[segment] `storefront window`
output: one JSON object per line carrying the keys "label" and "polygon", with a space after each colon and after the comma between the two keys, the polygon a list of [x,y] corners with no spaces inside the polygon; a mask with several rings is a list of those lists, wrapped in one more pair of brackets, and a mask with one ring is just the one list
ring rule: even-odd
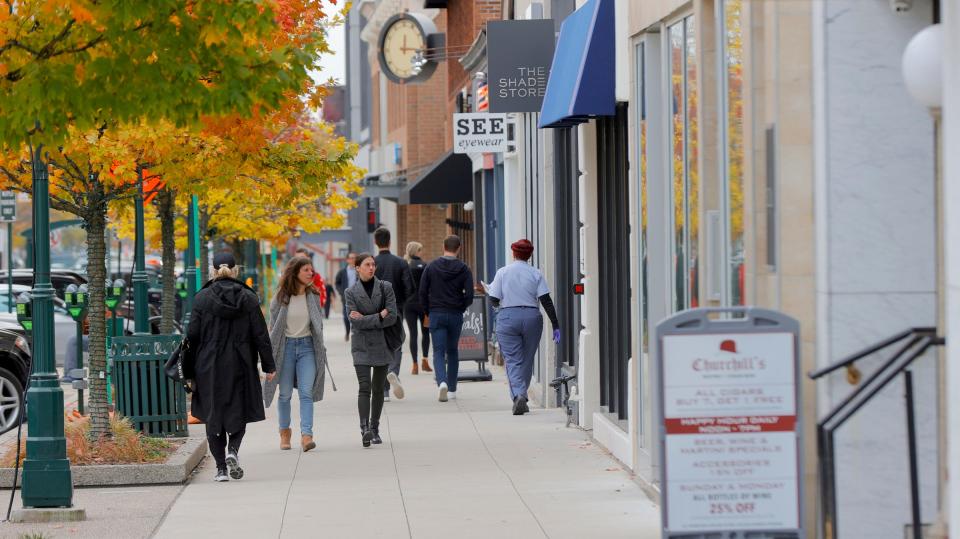
{"label": "storefront window", "polygon": [[672,122],[672,189],[673,249],[674,304],[677,310],[699,306],[698,287],[699,198],[700,188],[697,164],[698,153],[697,140],[698,129],[697,118],[698,96],[696,88],[697,78],[697,56],[694,17],[690,16],[669,27],[669,32]]}
{"label": "storefront window", "polygon": [[744,250],[744,175],[743,169],[744,157],[743,134],[743,50],[741,20],[742,0],[725,0],[723,4],[724,46],[724,57],[726,78],[726,154],[726,177],[728,205],[728,214],[727,219],[729,235],[729,305],[745,305],[744,280],[745,269]]}
{"label": "storefront window", "polygon": [[648,332],[645,325],[648,318],[648,276],[647,271],[648,249],[648,199],[647,184],[648,180],[647,165],[647,121],[645,67],[645,45],[641,43],[636,46],[637,89],[638,133],[639,147],[638,145],[639,177],[640,187],[639,191],[640,207],[641,229],[639,241],[640,261],[641,296],[640,295],[641,318],[640,323],[641,347],[643,354],[648,352]]}
{"label": "storefront window", "polygon": [[685,280],[686,268],[684,250],[686,231],[685,219],[686,215],[684,200],[685,196],[685,149],[684,145],[686,124],[684,120],[685,99],[684,98],[684,26],[682,22],[671,26],[669,32],[671,66],[670,74],[672,117],[672,160],[671,164],[672,178],[673,225],[674,249],[672,258],[673,262],[674,283],[673,290],[675,308],[680,311],[686,307]]}

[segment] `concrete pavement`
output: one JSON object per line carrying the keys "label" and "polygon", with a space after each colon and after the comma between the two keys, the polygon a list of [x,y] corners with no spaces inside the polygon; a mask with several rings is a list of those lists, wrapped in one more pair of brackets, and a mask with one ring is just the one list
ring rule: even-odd
{"label": "concrete pavement", "polygon": [[[327,348],[339,392],[327,390],[325,400],[315,406],[316,451],[279,451],[275,405],[268,410],[268,421],[250,425],[239,456],[246,474],[243,480],[220,484],[212,482],[214,467],[210,459],[176,500],[156,532],[157,538],[212,537],[301,537],[321,534],[328,537],[571,537],[659,537],[659,511],[627,473],[580,430],[564,428],[564,414],[558,410],[536,410],[525,416],[513,417],[503,370],[494,369],[494,382],[460,384],[458,400],[439,404],[431,375],[410,376],[410,357],[405,357],[402,379],[408,397],[386,403],[381,428],[384,445],[362,449],[356,407],[357,381],[338,321],[330,320]],[[296,395],[294,399],[294,439],[299,440]]]}

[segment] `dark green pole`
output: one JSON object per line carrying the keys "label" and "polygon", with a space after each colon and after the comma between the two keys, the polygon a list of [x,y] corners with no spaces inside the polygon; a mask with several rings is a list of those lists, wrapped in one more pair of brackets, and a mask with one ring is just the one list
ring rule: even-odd
{"label": "dark green pole", "polygon": [[188,212],[188,247],[184,256],[186,295],[183,301],[183,327],[185,332],[190,322],[193,300],[196,293],[198,284],[197,277],[198,271],[196,265],[196,235],[197,219],[195,201],[195,197],[191,197],[191,200]]}
{"label": "dark green pole", "polygon": [[7,257],[8,265],[8,312],[14,312],[13,287],[13,274],[12,276],[13,268],[12,258],[13,250],[13,222],[7,222],[8,248],[8,253]]}
{"label": "dark green pole", "polygon": [[[76,347],[77,358],[76,367],[78,369],[83,369],[84,362],[83,359],[83,327],[84,323],[82,318],[77,322]],[[77,392],[78,396],[78,410],[81,415],[85,415],[84,402],[84,390],[79,388]]]}
{"label": "dark green pole", "polygon": [[[23,464],[22,502],[24,507],[36,508],[53,507],[71,507],[73,491],[70,464],[66,456],[66,440],[64,434],[64,397],[55,368],[53,305],[54,291],[50,278],[50,246],[48,241],[35,242],[35,282],[33,292],[34,337],[33,342],[33,370],[27,395],[29,428],[26,446],[26,459]],[[43,239],[49,236],[49,181],[47,165],[42,159],[42,144],[37,147],[32,156],[33,202],[34,233]]]}
{"label": "dark green pole", "polygon": [[150,334],[148,306],[148,276],[145,269],[144,220],[143,166],[138,165],[137,169],[138,177],[138,191],[135,201],[135,269],[132,277],[134,292],[134,305],[135,317],[134,334]]}
{"label": "dark green pole", "polygon": [[251,279],[251,289],[252,287],[256,292],[258,288],[257,255],[257,249],[258,245],[256,240],[244,240],[244,263],[245,271],[244,280]]}

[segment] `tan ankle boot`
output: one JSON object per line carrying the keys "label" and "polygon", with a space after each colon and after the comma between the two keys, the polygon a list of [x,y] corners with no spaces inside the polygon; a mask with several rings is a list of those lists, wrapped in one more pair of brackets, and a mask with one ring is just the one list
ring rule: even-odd
{"label": "tan ankle boot", "polygon": [[414,361],[412,368],[411,374],[414,375],[418,375],[419,371],[418,364],[415,362]]}
{"label": "tan ankle boot", "polygon": [[280,429],[280,450],[291,450],[291,443],[292,429],[287,428],[285,429]]}
{"label": "tan ankle boot", "polygon": [[422,365],[421,367],[424,372],[433,372],[431,368],[427,358],[422,358]]}
{"label": "tan ankle boot", "polygon": [[302,449],[305,452],[312,450],[317,446],[313,440],[312,435],[302,435],[301,443]]}

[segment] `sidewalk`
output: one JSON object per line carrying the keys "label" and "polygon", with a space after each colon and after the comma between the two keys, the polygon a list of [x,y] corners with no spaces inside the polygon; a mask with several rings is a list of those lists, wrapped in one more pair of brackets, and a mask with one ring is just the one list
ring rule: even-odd
{"label": "sidewalk", "polygon": [[[583,431],[565,428],[562,411],[535,409],[527,416],[513,417],[503,370],[494,369],[494,382],[460,384],[457,400],[439,404],[431,374],[411,376],[408,352],[400,375],[408,396],[385,404],[381,428],[384,445],[362,449],[356,409],[357,382],[339,321],[332,318],[327,326],[329,359],[339,392],[332,392],[328,383],[325,400],[316,406],[314,434],[319,447],[308,453],[277,450],[278,441],[275,404],[267,411],[268,421],[249,425],[240,455],[245,478],[223,484],[213,483],[214,468],[210,458],[173,504],[155,536],[159,538],[209,537],[302,537],[320,534],[329,537],[552,537],[659,537],[659,510],[620,466],[591,442]],[[294,395],[294,439],[299,439],[296,399]]]}

